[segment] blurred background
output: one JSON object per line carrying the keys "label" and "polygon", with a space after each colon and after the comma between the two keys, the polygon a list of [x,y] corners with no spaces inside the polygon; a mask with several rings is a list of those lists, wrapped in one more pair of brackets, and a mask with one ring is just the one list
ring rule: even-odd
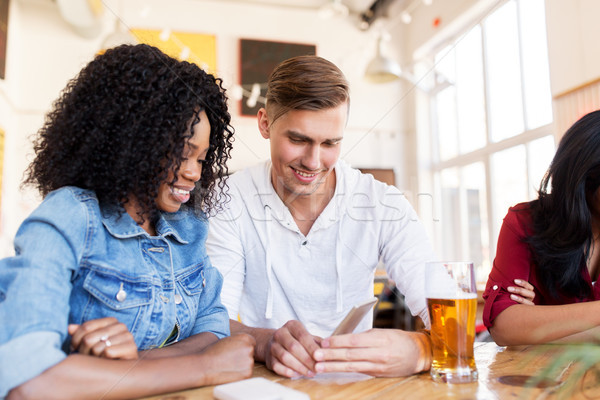
{"label": "blurred background", "polygon": [[194,62],[223,79],[228,91],[236,138],[230,169],[235,171],[270,157],[268,144],[257,131],[255,113],[264,103],[264,85],[273,64],[286,56],[313,52],[332,61],[342,69],[351,83],[351,109],[342,149],[342,159],[399,187],[424,221],[440,258],[475,261],[479,280],[485,282],[493,259],[498,230],[509,205],[536,197],[536,190],[563,132],[581,115],[600,107],[600,52],[598,47],[600,4],[597,0],[51,0],[0,0],[0,257],[13,254],[12,241],[20,222],[41,202],[36,192],[20,189],[23,172],[32,158],[31,141],[61,90],[93,56],[116,44],[142,42],[156,45],[172,56]]}

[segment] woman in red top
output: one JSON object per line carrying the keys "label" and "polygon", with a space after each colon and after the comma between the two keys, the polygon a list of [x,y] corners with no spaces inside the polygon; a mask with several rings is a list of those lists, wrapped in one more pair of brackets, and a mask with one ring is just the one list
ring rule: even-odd
{"label": "woman in red top", "polygon": [[[485,303],[483,318],[493,339],[500,345],[516,345],[563,341],[577,342],[590,341],[600,342],[600,303],[593,301],[600,299],[600,287],[595,284],[600,268],[600,111],[595,111],[584,116],[567,131],[561,141],[550,167],[542,181],[537,200],[512,207],[505,218],[498,239],[497,253],[484,295]],[[512,300],[508,288],[517,279],[527,281],[534,287],[536,307],[531,307]]]}

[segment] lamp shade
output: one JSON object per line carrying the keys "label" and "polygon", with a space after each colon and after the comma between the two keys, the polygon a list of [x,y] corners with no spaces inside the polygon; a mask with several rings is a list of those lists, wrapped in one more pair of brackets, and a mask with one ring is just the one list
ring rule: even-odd
{"label": "lamp shade", "polygon": [[402,70],[397,62],[387,57],[383,56],[381,51],[382,43],[382,38],[380,37],[378,41],[376,53],[375,57],[369,62],[365,71],[365,79],[370,82],[375,83],[384,83],[394,81],[402,76]]}
{"label": "lamp shade", "polygon": [[138,43],[131,33],[126,29],[122,25],[120,19],[117,17],[115,21],[115,29],[108,35],[104,39],[101,45],[101,53],[108,49],[115,47],[122,44],[136,44]]}
{"label": "lamp shade", "polygon": [[318,12],[318,16],[322,19],[330,19],[336,16],[344,17],[348,16],[349,12],[348,7],[343,4],[341,0],[332,0],[319,8]]}
{"label": "lamp shade", "polygon": [[102,25],[103,3],[100,1],[64,0],[56,0],[60,14],[65,21],[75,30],[75,32],[85,38],[91,39],[96,37],[102,32]]}

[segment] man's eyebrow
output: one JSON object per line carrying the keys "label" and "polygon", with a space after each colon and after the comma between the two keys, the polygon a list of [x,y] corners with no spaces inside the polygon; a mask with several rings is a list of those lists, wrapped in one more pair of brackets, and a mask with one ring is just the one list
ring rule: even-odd
{"label": "man's eyebrow", "polygon": [[308,136],[295,131],[290,130],[290,131],[287,132],[288,136],[292,137],[295,139],[300,139],[306,141],[312,142],[314,140]]}
{"label": "man's eyebrow", "polygon": [[[295,131],[288,131],[287,133],[289,137],[291,137],[295,139],[303,140],[309,142],[314,142],[314,139],[308,136]],[[340,137],[336,138],[332,138],[324,140],[324,142],[329,143],[333,143],[341,141],[344,137]]]}

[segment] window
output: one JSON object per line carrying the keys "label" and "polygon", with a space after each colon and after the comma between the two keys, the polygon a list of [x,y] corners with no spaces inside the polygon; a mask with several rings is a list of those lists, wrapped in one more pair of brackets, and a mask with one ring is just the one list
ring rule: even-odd
{"label": "window", "polygon": [[432,188],[437,204],[434,240],[438,255],[444,259],[471,260],[476,264],[478,281],[484,282],[487,278],[494,255],[498,231],[509,206],[535,198],[539,184],[554,154],[555,146],[551,124],[553,119],[549,78],[545,23],[544,0],[507,0],[459,37],[430,53],[430,62],[434,62],[436,75],[444,77],[453,84],[438,91],[432,90],[429,95],[431,130],[429,160]]}

